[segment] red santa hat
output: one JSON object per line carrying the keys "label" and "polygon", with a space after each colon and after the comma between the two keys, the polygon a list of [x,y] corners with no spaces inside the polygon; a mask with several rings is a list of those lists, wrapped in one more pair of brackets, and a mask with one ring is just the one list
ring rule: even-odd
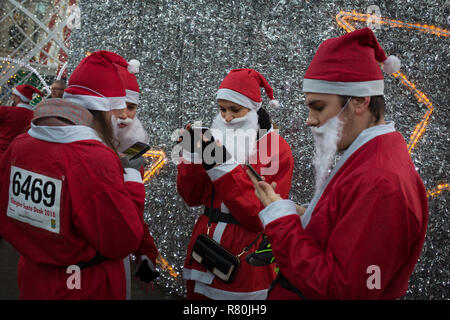
{"label": "red santa hat", "polygon": [[[382,70],[387,73],[396,73],[400,68],[400,60],[394,56],[387,57],[370,28],[364,28],[352,32],[339,37],[326,40],[320,45],[305,74],[303,84],[303,92],[308,92],[355,96],[359,97],[380,95],[384,95],[384,81]],[[379,64],[382,63],[381,70]]]}
{"label": "red santa hat", "polygon": [[71,74],[68,85],[64,92],[63,98],[92,110],[107,111],[114,109],[121,109],[126,107],[125,100],[126,92],[118,70],[117,65],[121,67],[126,68],[131,72],[136,72],[136,65],[132,62],[129,63],[119,55],[112,52],[102,50],[93,53],[83,59]]}
{"label": "red santa hat", "polygon": [[125,87],[126,95],[125,100],[130,103],[139,104],[140,90],[135,73],[138,73],[140,64],[138,60],[132,59],[129,63],[129,67],[131,64],[134,72],[133,74],[128,70],[131,68],[126,68],[118,66],[119,75],[121,78]]}
{"label": "red santa hat", "polygon": [[262,102],[260,88],[263,87],[267,95],[270,99],[269,105],[275,108],[279,106],[279,102],[274,99],[272,88],[264,77],[258,72],[252,69],[234,69],[229,72],[220,85],[216,95],[216,100],[222,99],[234,102],[251,110],[257,111],[261,106]]}
{"label": "red santa hat", "polygon": [[16,95],[19,96],[22,101],[26,103],[30,102],[33,98],[33,94],[35,93],[41,96],[42,97],[44,97],[43,93],[39,90],[33,86],[31,85],[25,84],[27,85],[19,85],[14,88],[12,92]]}

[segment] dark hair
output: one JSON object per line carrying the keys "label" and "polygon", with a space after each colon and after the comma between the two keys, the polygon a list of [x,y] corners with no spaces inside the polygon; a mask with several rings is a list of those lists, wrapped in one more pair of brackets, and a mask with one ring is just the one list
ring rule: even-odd
{"label": "dark hair", "polygon": [[272,124],[270,116],[265,109],[261,107],[257,112],[258,118],[258,123],[260,127],[260,129],[264,129],[268,130],[271,128],[271,124]]}
{"label": "dark hair", "polygon": [[[385,110],[385,100],[383,95],[379,95],[375,96],[371,96],[370,98],[369,109],[372,114],[375,118],[375,122],[377,122],[380,120],[381,116],[384,116]],[[347,102],[346,101],[351,97],[349,96],[345,96],[339,95],[343,105]]]}
{"label": "dark hair", "polygon": [[111,120],[108,118],[107,113],[103,111],[93,110],[89,110],[92,114],[94,119],[93,120],[93,127],[94,129],[105,144],[117,153],[116,146],[117,145],[116,140],[114,137],[113,129]]}

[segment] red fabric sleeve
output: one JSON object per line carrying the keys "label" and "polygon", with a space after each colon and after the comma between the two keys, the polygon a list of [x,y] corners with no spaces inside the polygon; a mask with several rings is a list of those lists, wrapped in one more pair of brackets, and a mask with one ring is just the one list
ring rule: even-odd
{"label": "red fabric sleeve", "polygon": [[[144,231],[142,240],[139,247],[135,253],[136,256],[140,257],[142,255],[146,255],[156,266],[156,259],[158,255],[158,250],[156,246],[153,238],[150,232],[148,225],[142,219],[143,229]],[[141,216],[143,217],[146,193],[142,183],[127,181],[125,185],[130,194],[132,200],[137,206]]]}
{"label": "red fabric sleeve", "polygon": [[182,162],[178,165],[177,188],[178,192],[188,206],[199,206],[205,204],[207,200],[211,193],[212,188],[212,184],[210,179],[203,167],[202,164],[198,164]]}
{"label": "red fabric sleeve", "polygon": [[[140,183],[131,182],[125,183],[123,177],[123,169],[117,156],[110,150],[99,150],[95,157],[89,159],[89,165],[74,166],[70,173],[70,193],[74,204],[80,204],[79,208],[74,206],[74,223],[83,235],[100,254],[111,259],[120,259],[135,251],[140,245],[144,233],[142,211],[145,198],[145,187]],[[77,173],[77,169],[83,170]]]}
{"label": "red fabric sleeve", "polygon": [[[309,299],[376,299],[388,288],[391,279],[405,262],[411,251],[410,247],[420,230],[420,223],[412,213],[401,192],[383,181],[376,183],[368,179],[359,183],[353,183],[355,187],[342,190],[342,194],[352,195],[340,200],[335,192],[331,201],[340,201],[341,208],[338,213],[336,225],[332,230],[325,249],[305,232],[297,215],[290,215],[274,220],[266,226],[265,231],[270,240],[275,258],[282,274]],[[371,266],[378,266],[380,271],[381,289],[369,289],[367,283],[373,272],[367,269]]]}
{"label": "red fabric sleeve", "polygon": [[156,265],[156,260],[158,256],[159,253],[154,241],[154,239],[151,234],[148,226],[145,222],[143,225],[144,227],[144,235],[142,239],[141,243],[138,249],[135,253],[136,256],[139,257],[143,255],[147,256],[152,262],[155,267]]}

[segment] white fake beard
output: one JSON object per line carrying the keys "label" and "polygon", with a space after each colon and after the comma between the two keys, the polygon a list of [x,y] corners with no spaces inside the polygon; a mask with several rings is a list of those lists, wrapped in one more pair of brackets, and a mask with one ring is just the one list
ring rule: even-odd
{"label": "white fake beard", "polygon": [[314,137],[315,149],[316,151],[313,159],[313,163],[315,170],[315,192],[314,196],[320,191],[329,175],[331,167],[337,151],[337,146],[341,138],[342,133],[343,123],[336,115],[335,117],[331,118],[324,124],[320,127],[311,127],[310,129]]}
{"label": "white fake beard", "polygon": [[[149,138],[147,133],[139,120],[136,116],[132,119],[128,118],[124,120],[117,118],[112,114],[111,119],[113,126],[114,135],[119,141],[117,148],[117,152],[122,152],[137,142],[149,143]],[[127,127],[121,128],[117,125],[121,123],[127,124]]]}
{"label": "white fake beard", "polygon": [[259,129],[258,118],[257,112],[254,110],[250,110],[244,117],[236,118],[227,123],[220,113],[215,118],[211,126],[211,132],[215,140],[216,140],[223,144],[227,150],[239,164],[245,164],[249,158],[256,150],[257,133]]}

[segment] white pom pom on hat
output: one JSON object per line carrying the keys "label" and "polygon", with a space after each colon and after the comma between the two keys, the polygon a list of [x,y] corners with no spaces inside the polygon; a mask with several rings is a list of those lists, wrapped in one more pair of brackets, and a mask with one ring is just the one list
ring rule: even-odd
{"label": "white pom pom on hat", "polygon": [[272,99],[274,100],[270,100],[269,102],[269,106],[275,109],[278,109],[280,106],[280,104],[278,100]]}
{"label": "white pom pom on hat", "polygon": [[381,67],[384,72],[390,74],[394,73],[399,71],[401,66],[401,62],[399,58],[394,55],[390,55],[383,63]]}
{"label": "white pom pom on hat", "polygon": [[135,74],[139,72],[140,64],[140,62],[139,61],[135,59],[130,59],[132,60],[128,61],[128,65],[127,69],[130,73]]}

